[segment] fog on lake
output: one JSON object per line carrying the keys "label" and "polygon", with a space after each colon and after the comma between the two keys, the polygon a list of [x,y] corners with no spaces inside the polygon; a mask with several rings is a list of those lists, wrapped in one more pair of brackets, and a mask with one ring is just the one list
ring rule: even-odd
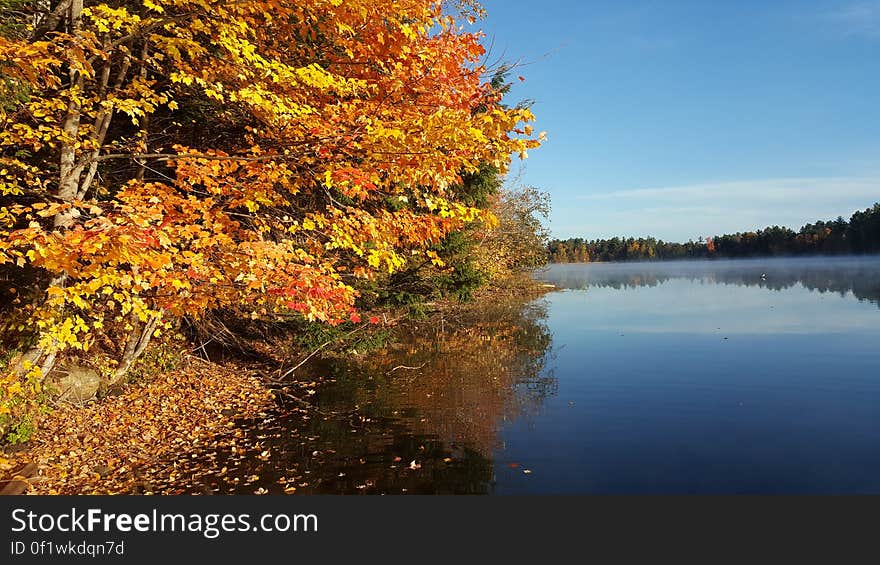
{"label": "fog on lake", "polygon": [[548,295],[548,324],[553,335],[555,373],[559,383],[558,396],[546,402],[541,417],[505,428],[504,460],[528,458],[546,476],[541,482],[516,476],[498,484],[497,492],[687,493],[815,493],[880,492],[880,341],[880,258],[813,258],[619,264],[555,265],[538,276],[565,290]]}

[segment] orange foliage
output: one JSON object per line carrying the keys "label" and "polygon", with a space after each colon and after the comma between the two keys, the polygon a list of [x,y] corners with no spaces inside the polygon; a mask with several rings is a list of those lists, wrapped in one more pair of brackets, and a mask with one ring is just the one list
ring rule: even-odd
{"label": "orange foliage", "polygon": [[[466,32],[442,2],[427,0],[323,0],[227,2],[216,0],[154,0],[134,3],[73,2],[66,26],[24,39],[0,37],[0,102],[27,92],[26,104],[0,104],[0,263],[45,272],[49,285],[42,298],[19,305],[20,330],[37,334],[40,355],[29,369],[32,382],[64,348],[88,349],[102,331],[120,342],[141,343],[177,316],[200,316],[217,307],[233,307],[254,318],[300,314],[311,320],[338,323],[354,315],[352,278],[392,272],[450,232],[478,219],[492,225],[491,213],[457,203],[448,188],[484,162],[506,171],[511,156],[537,146],[528,108],[506,108],[485,77],[479,34]],[[217,138],[194,135],[193,114],[219,132]],[[0,407],[13,397],[0,392]]]}

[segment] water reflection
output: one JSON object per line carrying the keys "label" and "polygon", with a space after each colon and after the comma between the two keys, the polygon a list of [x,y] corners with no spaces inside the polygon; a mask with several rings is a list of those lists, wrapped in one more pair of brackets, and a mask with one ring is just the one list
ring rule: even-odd
{"label": "water reflection", "polygon": [[876,346],[880,333],[880,258],[820,258],[623,264],[556,265],[539,276],[564,289],[534,301],[526,297],[489,307],[467,309],[436,323],[418,325],[388,352],[326,361],[312,369],[330,383],[293,391],[307,401],[281,396],[281,406],[257,420],[241,422],[233,432],[235,447],[212,448],[168,462],[168,473],[189,479],[170,482],[178,492],[253,493],[578,493],[880,493],[880,351]]}
{"label": "water reflection", "polygon": [[860,300],[870,301],[880,306],[880,257],[841,257],[699,261],[626,263],[556,264],[537,276],[563,289],[586,289],[590,287],[621,289],[661,285],[673,279],[683,279],[715,284],[753,286],[774,290],[783,290],[797,285],[821,293],[836,293],[843,297],[851,293]]}
{"label": "water reflection", "polygon": [[281,395],[281,407],[259,419],[239,423],[235,448],[208,449],[194,457],[168,462],[168,468],[178,475],[195,477],[182,491],[250,494],[262,488],[271,493],[488,493],[494,477],[492,453],[499,446],[498,433],[505,422],[532,416],[556,389],[556,381],[546,366],[551,338],[546,322],[546,301],[523,298],[481,307],[463,309],[435,323],[415,324],[397,345],[384,352],[323,361],[310,369],[327,383],[302,394],[310,404]]}
{"label": "water reflection", "polygon": [[[496,494],[548,493],[659,494],[686,493],[880,493],[880,357],[880,314],[876,306],[880,292],[880,259],[816,258],[812,259],[680,262],[628,264],[555,265],[540,276],[566,290],[549,294],[549,323],[553,334],[558,392],[529,426],[515,421],[502,432],[506,448],[495,455],[497,474]],[[531,475],[505,469],[508,461],[530,467]]]}

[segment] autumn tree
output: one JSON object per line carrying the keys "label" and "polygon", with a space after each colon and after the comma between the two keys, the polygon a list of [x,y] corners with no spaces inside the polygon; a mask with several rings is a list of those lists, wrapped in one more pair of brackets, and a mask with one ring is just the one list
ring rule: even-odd
{"label": "autumn tree", "polygon": [[550,212],[550,195],[532,186],[512,186],[500,192],[493,200],[491,207],[498,220],[498,226],[483,233],[475,252],[475,259],[493,280],[514,273],[528,272],[547,263],[548,257],[547,250],[549,231],[546,225]]}
{"label": "autumn tree", "polygon": [[17,1],[15,11],[4,15],[0,48],[0,262],[4,272],[4,340],[32,347],[19,372],[9,371],[0,386],[0,417],[13,418],[39,390],[60,355],[89,350],[97,341],[115,360],[110,382],[122,377],[154,336],[182,316],[197,318],[220,307],[257,319],[298,316],[331,324],[358,319],[354,282],[397,271],[416,255],[432,260],[431,248],[449,234],[476,220],[491,229],[497,220],[483,208],[460,201],[452,187],[487,164],[503,175],[511,157],[540,144],[528,124],[533,118],[529,109],[504,107],[481,59],[480,35],[463,29],[480,7],[466,1],[464,13],[444,2],[427,0],[325,0],[226,2],[217,0],[83,1]]}

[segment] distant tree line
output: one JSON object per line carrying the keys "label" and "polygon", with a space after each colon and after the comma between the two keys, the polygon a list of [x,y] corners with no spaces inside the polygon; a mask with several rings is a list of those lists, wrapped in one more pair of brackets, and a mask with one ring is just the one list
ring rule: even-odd
{"label": "distant tree line", "polygon": [[823,254],[865,254],[880,253],[880,203],[876,203],[872,208],[855,212],[848,221],[841,217],[831,221],[820,221],[804,225],[798,232],[786,227],[774,226],[755,231],[721,235],[684,243],[668,242],[651,237],[643,238],[618,238],[587,240],[583,238],[553,239],[548,244],[549,262],[564,263],[599,261],[610,262],[684,259],[718,257],[788,256]]}

